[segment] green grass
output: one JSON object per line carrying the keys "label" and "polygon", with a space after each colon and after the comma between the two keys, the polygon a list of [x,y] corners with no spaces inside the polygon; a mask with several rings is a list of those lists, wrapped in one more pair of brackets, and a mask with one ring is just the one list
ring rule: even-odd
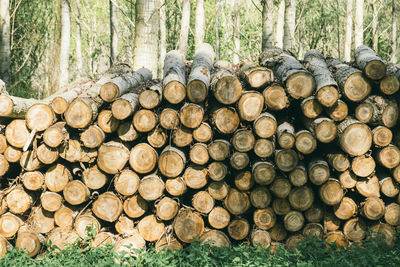
{"label": "green grass", "polygon": [[0,261],[0,266],[72,266],[76,267],[103,266],[189,266],[193,267],[222,266],[254,266],[258,267],[265,266],[386,266],[400,266],[400,243],[398,239],[393,247],[388,247],[379,237],[366,239],[362,245],[354,244],[346,249],[337,247],[333,244],[328,246],[323,240],[311,239],[303,241],[295,252],[279,248],[275,254],[271,254],[269,250],[262,249],[247,245],[242,245],[229,248],[225,247],[219,248],[196,242],[182,250],[156,252],[153,247],[140,251],[131,251],[138,256],[129,256],[124,253],[116,253],[111,245],[95,248],[88,246],[88,242],[77,243],[60,252],[47,246],[46,252],[36,259],[32,259],[25,253],[16,249],[10,250]]}

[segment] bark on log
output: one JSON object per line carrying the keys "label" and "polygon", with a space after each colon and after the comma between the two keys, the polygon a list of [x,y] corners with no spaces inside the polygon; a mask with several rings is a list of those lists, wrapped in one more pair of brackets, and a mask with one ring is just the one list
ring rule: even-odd
{"label": "bark on log", "polygon": [[119,120],[123,120],[129,117],[133,114],[138,110],[140,106],[138,93],[134,92],[130,92],[123,95],[112,102],[111,107],[112,114],[115,118]]}
{"label": "bark on log", "polygon": [[256,89],[264,86],[274,81],[274,74],[272,70],[264,67],[261,67],[254,63],[249,61],[245,61],[242,65],[240,71],[241,78],[246,81],[249,86]]}
{"label": "bark on log", "polygon": [[303,115],[308,118],[313,119],[317,117],[322,113],[323,109],[321,105],[318,101],[318,99],[314,96],[310,96],[302,100],[300,104]]}
{"label": "bark on log", "polygon": [[361,45],[356,48],[354,53],[356,62],[359,68],[363,70],[364,74],[369,78],[373,80],[379,80],[383,78],[386,73],[386,66],[382,59],[378,57],[374,51],[370,48],[364,45]]}
{"label": "bark on log", "polygon": [[379,82],[379,88],[382,93],[386,95],[392,95],[396,93],[399,90],[400,86],[400,81],[396,76],[397,67],[390,67],[388,68],[387,68],[385,77]]}
{"label": "bark on log", "polygon": [[141,92],[140,91],[139,98],[139,102],[142,107],[146,109],[153,109],[157,107],[160,104],[162,100],[162,85],[161,83],[157,83],[147,88]]}
{"label": "bark on log", "polygon": [[167,53],[164,62],[164,68],[163,91],[163,96],[169,103],[173,104],[177,104],[184,100],[186,96],[186,77],[184,60],[183,55],[178,52],[176,49]]}

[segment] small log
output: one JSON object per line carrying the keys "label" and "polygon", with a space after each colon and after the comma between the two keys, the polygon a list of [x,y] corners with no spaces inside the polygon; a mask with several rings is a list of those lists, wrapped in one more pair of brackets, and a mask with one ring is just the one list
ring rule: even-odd
{"label": "small log", "polygon": [[358,180],[356,184],[356,188],[359,194],[360,194],[365,197],[380,197],[380,187],[378,178],[374,175],[374,176],[362,180]]}
{"label": "small log", "polygon": [[251,236],[251,241],[253,246],[259,246],[265,249],[267,249],[270,247],[271,243],[271,238],[269,232],[261,229],[256,229],[252,231]]}
{"label": "small log", "polygon": [[7,206],[10,212],[14,214],[22,214],[29,210],[31,207],[33,202],[31,196],[27,194],[22,187],[17,187],[13,189],[10,193],[7,194],[6,199]]}
{"label": "small log", "polygon": [[290,106],[290,102],[283,87],[277,84],[273,84],[273,85],[267,87],[263,90],[263,94],[266,106],[270,109],[276,111],[282,110]]}
{"label": "small log", "polygon": [[139,93],[139,102],[142,107],[146,109],[153,109],[155,108],[161,103],[162,99],[162,83],[158,83],[151,86],[146,88],[146,89]]}
{"label": "small log", "polygon": [[357,183],[357,179],[356,175],[349,170],[347,170],[345,171],[339,175],[339,180],[342,186],[347,189],[350,189],[355,187]]}
{"label": "small log", "polygon": [[147,136],[147,140],[150,145],[155,148],[160,148],[164,146],[166,144],[167,140],[167,136],[166,132],[160,127],[158,126],[152,130]]}
{"label": "small log", "polygon": [[8,147],[7,142],[7,141],[6,137],[2,134],[0,134],[0,153],[2,153],[3,154],[7,148]]}
{"label": "small log", "polygon": [[23,221],[18,217],[11,213],[5,213],[7,214],[3,214],[0,218],[0,232],[1,236],[6,238],[8,239],[12,239],[16,234],[20,228],[23,224]]}
{"label": "small log", "polygon": [[256,155],[257,156],[261,158],[266,158],[272,156],[275,149],[275,144],[273,141],[266,139],[257,139],[254,145],[254,146],[253,150]]}
{"label": "small log", "polygon": [[304,116],[310,119],[313,119],[317,117],[322,113],[323,109],[321,105],[315,96],[310,96],[301,101],[300,105],[302,112]]}
{"label": "small log", "polygon": [[123,206],[122,202],[114,193],[110,192],[106,192],[102,194],[101,194],[93,204],[92,209],[93,213],[99,218],[105,221],[110,222],[115,222],[118,218],[122,212],[123,208]]}
{"label": "small log", "polygon": [[22,181],[25,188],[29,190],[34,191],[38,190],[42,188],[44,184],[44,177],[42,173],[38,171],[34,171],[32,172],[25,172],[22,176]]}
{"label": "small log", "polygon": [[208,187],[207,190],[211,197],[216,200],[223,200],[227,195],[229,191],[230,186],[229,188],[228,184],[223,181],[217,181],[219,182],[213,181],[215,182],[211,182]]}
{"label": "small log", "polygon": [[51,164],[55,162],[58,158],[59,157],[59,153],[57,149],[48,146],[44,143],[37,148],[37,150],[36,154],[39,161],[44,164]]}
{"label": "small log", "polygon": [[29,257],[33,257],[37,255],[39,253],[41,246],[41,241],[44,241],[44,237],[39,236],[38,234],[33,231],[29,230],[26,226],[24,229],[20,229],[16,240],[15,246],[17,249],[25,251],[29,256]]}
{"label": "small log", "polygon": [[272,202],[272,208],[275,214],[280,216],[284,216],[285,215],[291,210],[291,206],[289,202],[286,198],[275,198]]}
{"label": "small log", "polygon": [[250,228],[250,224],[249,223],[246,219],[242,218],[237,219],[233,220],[229,223],[229,224],[227,229],[230,237],[234,239],[235,240],[242,240],[248,236]]}
{"label": "small log", "polygon": [[322,225],[317,223],[309,223],[305,225],[302,231],[303,236],[307,237],[305,238],[310,238],[315,237],[319,239],[322,239],[324,235],[324,230]]}
{"label": "small log", "polygon": [[299,163],[289,174],[288,176],[289,180],[293,186],[298,186],[296,187],[302,186],[307,183],[308,179],[307,169],[306,168],[303,163]]}
{"label": "small log", "polygon": [[126,164],[130,156],[129,150],[122,144],[114,141],[110,141],[101,145],[98,151],[97,164],[100,169],[106,173],[111,174],[115,174],[122,170]]}
{"label": "small log", "polygon": [[64,198],[69,204],[74,205],[79,205],[89,200],[90,192],[88,188],[85,184],[78,180],[73,180],[66,184],[66,185],[63,190],[63,194]]}
{"label": "small log", "polygon": [[242,65],[240,71],[240,75],[242,79],[246,81],[248,85],[252,88],[258,88],[263,87],[268,84],[274,81],[274,75],[273,71],[267,68],[258,66],[258,65],[254,63],[249,61],[245,61]]}
{"label": "small log", "polygon": [[72,163],[77,162],[88,162],[90,163],[94,161],[98,155],[98,151],[94,149],[89,149],[81,146],[80,142],[78,140],[70,139],[68,141],[62,144],[59,148],[59,156],[64,159]]}
{"label": "small log", "polygon": [[135,128],[138,132],[150,132],[156,125],[158,120],[154,112],[150,110],[142,109],[134,113],[133,120],[133,124]]}
{"label": "small log", "polygon": [[351,156],[359,156],[366,153],[370,148],[372,144],[372,134],[368,126],[350,117],[349,117],[343,121],[339,124],[337,128],[339,143],[343,151],[347,153]]}
{"label": "small log", "polygon": [[335,243],[336,246],[345,248],[349,246],[349,242],[345,236],[344,236],[343,232],[339,231],[331,231],[333,232],[328,232],[325,237],[326,242],[329,244]]}
{"label": "small log", "polygon": [[200,191],[193,195],[192,201],[192,205],[194,208],[194,209],[203,214],[207,214],[214,208],[215,202],[213,197],[206,191]]}
{"label": "small log", "polygon": [[181,122],[183,126],[193,129],[198,127],[201,123],[203,119],[204,115],[204,109],[199,105],[191,103],[186,103],[185,105],[181,107],[179,114],[179,117]]}
{"label": "small log", "polygon": [[239,152],[235,152],[231,155],[230,160],[230,164],[233,169],[237,170],[241,170],[245,168],[250,162],[249,155],[248,157],[247,153]]}
{"label": "small log", "polygon": [[48,189],[53,192],[59,192],[63,191],[63,190],[69,181],[72,180],[72,176],[69,170],[64,166],[60,164],[55,164],[57,165],[53,165],[46,171],[45,176],[45,184],[47,188]]}
{"label": "small log", "polygon": [[166,108],[162,110],[159,117],[160,124],[164,129],[169,130],[175,129],[178,125],[179,125],[180,121],[178,114],[178,111],[175,110],[170,108]]}
{"label": "small log", "polygon": [[83,239],[88,237],[88,232],[87,230],[88,228],[95,232],[96,234],[100,232],[100,228],[101,226],[98,220],[89,212],[86,213],[78,216],[75,220],[74,224],[74,228],[79,237]]}
{"label": "small log", "polygon": [[211,128],[208,123],[202,122],[200,125],[200,126],[193,130],[193,138],[198,142],[205,143],[211,140],[213,135],[213,133]]}
{"label": "small log", "polygon": [[386,66],[382,59],[378,57],[376,53],[370,48],[364,45],[361,45],[356,48],[354,53],[356,62],[358,66],[364,73],[367,77],[373,80],[379,80],[383,78],[385,76],[386,72]]}
{"label": "small log", "polygon": [[365,202],[361,203],[361,209],[362,215],[371,220],[378,220],[384,216],[385,212],[385,204],[380,198],[374,197],[368,197]]}
{"label": "small log", "polygon": [[305,237],[301,234],[294,234],[290,236],[286,239],[285,246],[286,247],[293,252],[295,252],[296,251],[299,244],[301,242],[305,240]]}
{"label": "small log", "polygon": [[241,192],[235,189],[231,188],[227,196],[224,201],[224,205],[227,210],[232,214],[235,215],[239,215],[245,213],[250,207],[250,202],[249,197],[245,192]]}
{"label": "small log", "polygon": [[40,197],[41,204],[44,210],[51,212],[54,212],[61,208],[63,201],[63,199],[61,195],[53,192],[44,192]]}
{"label": "small log", "polygon": [[164,250],[173,250],[171,251],[179,250],[183,249],[182,244],[174,237],[167,237],[164,235],[156,242],[155,247],[156,251],[159,252],[163,251]]}
{"label": "small log", "polygon": [[59,146],[64,141],[69,139],[69,135],[67,130],[65,128],[65,122],[58,122],[56,123],[45,130],[43,136],[43,141],[49,146],[55,148]]}
{"label": "small log", "polygon": [[377,223],[371,227],[372,233],[372,237],[375,237],[383,235],[383,241],[390,247],[394,247],[395,243],[394,242],[396,238],[396,230],[391,226],[387,224],[378,222],[379,223]]}
{"label": "small log", "polygon": [[23,148],[26,143],[28,140],[30,135],[30,131],[28,129],[26,125],[26,121],[24,120],[12,120],[7,126],[5,131],[5,135],[8,143],[12,146],[16,147],[17,148]]}
{"label": "small log", "polygon": [[178,178],[168,179],[166,180],[165,185],[166,190],[170,195],[175,196],[179,196],[183,195],[186,191],[187,187],[185,181],[180,177],[176,177]]}
{"label": "small log", "polygon": [[275,118],[272,114],[266,112],[261,114],[254,120],[253,126],[254,132],[261,138],[268,138],[273,136],[277,130],[277,122]]}
{"label": "small log", "polygon": [[125,123],[121,123],[117,131],[118,136],[121,141],[128,142],[133,141],[139,138],[139,134],[134,127],[132,123],[128,122],[123,122]]}
{"label": "small log", "polygon": [[203,242],[207,243],[212,246],[219,247],[230,247],[231,245],[231,243],[228,237],[223,232],[216,230],[207,230],[200,236],[200,240]]}
{"label": "small log", "polygon": [[327,162],[321,158],[314,158],[309,162],[308,166],[308,170],[309,178],[312,183],[316,185],[321,185],[326,182],[329,178],[330,177],[330,173],[329,166]]}
{"label": "small log", "polygon": [[392,204],[387,205],[385,209],[384,220],[385,218],[386,223],[393,226],[397,226],[400,225],[400,205],[399,205],[395,203],[390,203]]}
{"label": "small log", "polygon": [[343,232],[347,239],[351,240],[352,241],[361,241],[365,237],[367,229],[367,227],[364,221],[360,218],[349,219],[344,225],[343,228]]}
{"label": "small log", "polygon": [[384,147],[390,144],[392,140],[393,136],[393,134],[391,130],[390,129],[383,126],[376,126],[372,131],[372,140],[375,147]]}
{"label": "small log", "polygon": [[107,245],[115,245],[117,238],[117,236],[109,232],[101,232],[97,234],[92,241],[91,244],[92,247],[104,247]]}
{"label": "small log", "polygon": [[160,239],[165,230],[165,226],[163,222],[161,222],[157,219],[155,215],[149,215],[140,220],[137,226],[139,233],[143,238],[143,239],[147,241],[152,242],[156,241]]}
{"label": "small log", "polygon": [[115,223],[115,228],[118,234],[124,235],[128,236],[130,235],[134,232],[134,228],[135,229],[133,220],[124,215],[121,215]]}
{"label": "small log", "polygon": [[294,150],[290,149],[284,149],[280,150],[275,150],[275,161],[278,168],[279,169],[285,172],[289,172],[291,171],[297,166],[298,162],[298,158],[297,154]]}
{"label": "small log", "polygon": [[204,222],[201,216],[197,213],[187,209],[181,209],[178,214],[175,218],[173,225],[174,231],[176,235],[181,241],[186,243],[190,243],[196,239],[196,237],[200,237],[204,231]]}
{"label": "small log", "polygon": [[186,184],[189,188],[198,189],[199,189],[203,187],[207,184],[207,169],[202,166],[194,165],[189,165],[185,170],[184,175],[183,173],[183,178]]}
{"label": "small log", "polygon": [[320,187],[319,191],[319,195],[321,199],[325,204],[333,206],[334,205],[339,204],[342,199],[344,195],[344,191],[339,181],[338,181],[334,179],[330,179]]}
{"label": "small log", "polygon": [[57,92],[51,96],[46,99],[52,100],[51,101],[50,105],[54,113],[61,115],[62,114],[67,110],[68,106],[71,102],[85,91],[89,89],[90,87],[94,85],[94,81],[89,81],[85,83],[73,88],[69,89],[69,87],[65,92],[62,88],[60,91],[63,90],[62,92]]}
{"label": "small log", "polygon": [[238,173],[235,176],[234,183],[237,189],[241,190],[242,191],[247,191],[251,189],[254,185],[254,178],[250,171],[243,171]]}
{"label": "small log", "polygon": [[114,187],[117,192],[125,196],[130,196],[136,193],[138,189],[140,181],[139,177],[136,173],[129,169],[124,169],[119,173],[115,175],[114,180]]}
{"label": "small log", "polygon": [[295,232],[298,231],[303,228],[305,221],[304,217],[301,212],[297,211],[291,211],[285,215],[283,220],[285,229],[291,232]]}
{"label": "small log", "polygon": [[196,103],[203,102],[206,98],[208,94],[208,89],[210,84],[211,72],[213,65],[214,57],[214,53],[213,49],[211,45],[206,43],[202,43],[196,48],[195,57],[194,57],[187,85],[187,96],[190,102]]}
{"label": "small log", "polygon": [[[170,146],[167,146],[161,153],[158,159],[158,168],[162,174],[166,176],[171,178],[176,177],[181,174],[185,166],[186,162],[186,158],[184,153],[178,149]],[[134,165],[143,166],[143,158],[147,157],[138,157],[138,162]],[[152,148],[152,152],[157,158],[156,152]],[[146,148],[147,153],[150,151],[151,147],[147,148],[147,145]],[[134,169],[132,165],[133,170]]]}
{"label": "small log", "polygon": [[9,162],[7,160],[4,156],[5,155],[0,154],[0,177],[7,173],[7,170],[8,172],[10,165],[9,167]]}
{"label": "small log", "polygon": [[287,236],[287,232],[282,223],[277,223],[268,231],[272,240],[279,242],[284,240]]}
{"label": "small log", "polygon": [[184,100],[186,96],[186,89],[185,87],[186,83],[186,79],[184,59],[182,54],[176,50],[172,50],[166,54],[164,61],[164,67],[163,74],[164,72],[163,87],[163,96],[169,103],[173,104],[177,104]]}
{"label": "small log", "polygon": [[103,187],[104,187],[108,180],[107,176],[99,169],[97,165],[95,165],[91,167],[84,170],[82,174],[82,180],[89,189],[93,190],[97,190]]}
{"label": "small log", "polygon": [[227,176],[228,172],[228,168],[224,163],[220,162],[213,162],[209,164],[207,168],[208,174],[208,175],[212,180],[216,181],[220,181],[224,179]]}
{"label": "small log", "polygon": [[[19,163],[22,168],[27,171],[34,171],[39,169],[42,165],[42,164],[38,159],[37,154],[36,156],[36,151],[29,150],[22,153]],[[5,164],[4,159],[3,162],[3,171],[4,171],[7,164]]]}
{"label": "small log", "polygon": [[228,225],[230,221],[230,214],[227,210],[222,207],[218,207],[218,206],[212,209],[208,216],[208,221],[210,225],[211,226],[216,229],[222,229],[228,226]]}
{"label": "small log", "polygon": [[163,197],[159,202],[155,204],[157,217],[161,219],[166,221],[171,220],[177,215],[179,208],[178,202],[173,199],[168,197]]}
{"label": "small log", "polygon": [[145,174],[151,172],[155,167],[157,163],[157,159],[158,157],[157,153],[154,149],[154,148],[149,145],[145,143],[140,143],[135,146],[131,149],[129,159],[129,163],[132,169],[136,172],[141,174]]}
{"label": "small log", "polygon": [[346,154],[339,150],[340,151],[335,151],[327,154],[326,157],[327,160],[331,167],[335,169],[335,170],[339,172],[343,172],[347,170],[350,166],[350,162],[348,157]]}
{"label": "small log", "polygon": [[397,146],[391,145],[389,145],[377,151],[376,157],[377,161],[383,166],[389,169],[396,167],[400,162],[400,150]]}
{"label": "small log", "polygon": [[254,91],[248,91],[244,93],[243,93],[240,99],[237,104],[237,107],[240,118],[245,121],[254,121],[261,113],[264,107],[264,98],[262,94],[258,92]]}
{"label": "small log", "polygon": [[288,179],[281,177],[274,179],[270,187],[271,192],[277,197],[280,198],[286,198],[289,194],[291,190],[291,185]]}
{"label": "small log", "polygon": [[317,140],[323,143],[329,143],[333,141],[336,137],[338,133],[338,129],[333,120],[330,119],[325,117],[319,117],[313,120],[305,120],[305,125],[308,130],[317,138]]}
{"label": "small log", "polygon": [[207,163],[209,159],[208,148],[207,150],[207,145],[202,143],[195,143],[190,149],[189,155],[190,157],[191,162],[192,162],[198,165],[203,165]]}
{"label": "small log", "polygon": [[[313,203],[311,207],[303,213],[307,221],[312,223],[316,223],[321,222],[324,218],[324,207],[321,205],[317,203]],[[340,224],[340,221],[339,222]]]}
{"label": "small log", "polygon": [[89,97],[83,96],[85,97],[79,97],[73,100],[69,105],[67,109],[64,114],[64,117],[67,124],[68,125],[73,128],[80,129],[86,128],[98,115],[98,104],[94,100]]}
{"label": "small log", "polygon": [[397,196],[400,192],[400,189],[398,184],[394,181],[392,177],[389,176],[384,178],[379,181],[380,187],[380,189],[383,195],[387,196],[392,198]]}
{"label": "small log", "polygon": [[246,129],[238,129],[234,134],[232,138],[232,144],[235,150],[241,152],[247,152],[253,149],[255,141],[255,138],[251,131]]}
{"label": "small log", "polygon": [[[93,125],[88,128],[81,134],[80,139],[85,147],[90,148],[95,148],[100,146],[103,142],[105,138],[105,133],[101,128],[96,125]],[[115,128],[115,123],[113,127],[111,122],[111,127],[112,131],[115,131],[114,126]],[[111,119],[114,120],[116,119]]]}
{"label": "small log", "polygon": [[314,202],[314,194],[312,190],[309,186],[305,185],[306,186],[297,187],[292,189],[289,194],[288,199],[291,206],[295,209],[300,211],[304,211],[309,210],[312,206]]}
{"label": "small log", "polygon": [[386,71],[385,77],[380,80],[379,83],[379,88],[382,93],[386,95],[392,95],[396,93],[400,88],[400,82],[398,78],[396,76],[396,72],[397,68],[395,67],[388,67]]}
{"label": "small log", "polygon": [[313,134],[309,131],[305,130],[301,130],[301,131],[296,132],[295,137],[296,138],[295,142],[295,146],[297,150],[303,154],[307,155],[312,153],[317,147],[317,141]]}
{"label": "small log", "polygon": [[137,229],[133,229],[135,230],[129,235],[131,236],[122,239],[118,241],[114,247],[114,251],[121,253],[126,253],[125,255],[129,256],[133,257],[132,256],[136,257],[137,256],[136,252],[132,252],[132,249],[136,249],[138,250],[142,249],[146,247],[146,242],[143,238],[139,233]]}
{"label": "small log", "polygon": [[[258,209],[266,209],[269,205],[271,202],[272,198],[271,194],[267,188],[262,186],[259,186],[257,187],[251,191],[250,196],[250,201],[253,207],[257,208]],[[257,226],[259,227],[263,229],[265,229],[258,225]]]}
{"label": "small log", "polygon": [[28,110],[25,116],[26,123],[28,128],[31,130],[35,130],[39,132],[42,131],[46,130],[48,128],[55,122],[56,118],[54,113],[50,106],[45,104],[33,104]]}
{"label": "small log", "polygon": [[224,69],[218,69],[211,75],[211,81],[210,86],[214,96],[216,100],[220,103],[224,105],[230,105],[236,103],[242,95],[242,86],[238,78],[234,75],[233,75],[231,71]]}
{"label": "small log", "polygon": [[131,92],[123,95],[112,102],[111,107],[112,116],[117,119],[119,120],[123,120],[129,117],[133,114],[139,109],[140,105],[139,100],[139,96],[137,92]]}
{"label": "small log", "polygon": [[148,209],[148,205],[147,203],[139,194],[135,194],[135,195],[131,197],[126,199],[123,204],[123,209],[126,215],[133,219],[141,217]]}
{"label": "small log", "polygon": [[46,211],[43,209],[39,207],[34,207],[31,212],[30,217],[29,225],[32,229],[34,231],[40,234],[46,234],[50,232],[54,229],[55,225],[54,214]]}
{"label": "small log", "polygon": [[191,144],[193,140],[193,137],[192,130],[182,126],[180,126],[172,131],[172,140],[176,147],[185,147]]}
{"label": "small log", "polygon": [[362,111],[359,116],[363,118],[365,122],[373,125],[382,125],[390,128],[396,125],[398,119],[398,115],[399,111],[398,105],[395,101],[387,99],[381,96],[371,95],[360,105]]}
{"label": "small log", "polygon": [[154,174],[150,175],[148,175],[142,178],[139,185],[138,191],[141,197],[146,200],[148,201],[152,201],[157,199],[161,197],[164,191],[165,187],[165,185],[162,179],[158,176]]}
{"label": "small log", "polygon": [[22,151],[18,149],[11,146],[8,146],[4,152],[4,156],[6,160],[10,163],[15,163],[19,162],[22,155]]}
{"label": "small log", "polygon": [[348,115],[348,108],[347,104],[343,101],[339,99],[335,105],[326,109],[326,111],[330,118],[335,121],[341,121],[345,119]]}
{"label": "small log", "polygon": [[230,143],[227,141],[222,139],[218,139],[213,141],[208,145],[208,148],[209,154],[212,159],[216,161],[222,161],[228,158],[230,154]]}
{"label": "small log", "polygon": [[223,134],[231,134],[236,131],[236,130],[239,126],[240,121],[239,116],[235,109],[231,107],[223,107],[218,109],[212,113],[212,123],[219,132]]}
{"label": "small log", "polygon": [[102,110],[99,114],[97,120],[97,124],[101,129],[104,133],[111,133],[117,131],[120,121],[113,117],[111,110]]}
{"label": "small log", "polygon": [[342,220],[347,220],[356,215],[358,210],[357,207],[357,205],[354,200],[348,197],[343,197],[343,198],[340,203],[335,205],[334,208],[334,213],[336,217]]}
{"label": "small log", "polygon": [[54,214],[54,221],[56,225],[60,227],[64,227],[69,228],[73,226],[74,220],[78,212],[66,206],[63,206],[57,210]]}
{"label": "small log", "polygon": [[376,165],[374,160],[372,156],[366,155],[363,155],[353,158],[351,166],[351,169],[355,175],[362,177],[367,177],[371,175],[375,170]]}

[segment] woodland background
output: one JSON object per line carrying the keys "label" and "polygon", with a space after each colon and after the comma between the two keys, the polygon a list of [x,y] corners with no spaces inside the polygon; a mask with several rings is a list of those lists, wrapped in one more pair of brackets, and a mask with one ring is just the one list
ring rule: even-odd
{"label": "woodland background", "polygon": [[85,77],[90,78],[108,69],[113,62],[127,62],[135,69],[144,65],[153,71],[153,76],[162,77],[162,61],[167,50],[180,49],[190,61],[193,57],[196,44],[203,41],[212,44],[216,52],[216,58],[230,61],[236,64],[245,59],[256,61],[262,49],[271,46],[277,46],[289,50],[301,60],[308,49],[315,49],[345,61],[351,61],[353,48],[363,43],[374,48],[383,59],[397,64],[400,59],[398,48],[399,36],[398,32],[400,0],[218,0],[0,0],[0,27],[1,31],[0,50],[0,78],[6,83],[9,94],[27,97],[42,98],[51,94],[67,84]]}

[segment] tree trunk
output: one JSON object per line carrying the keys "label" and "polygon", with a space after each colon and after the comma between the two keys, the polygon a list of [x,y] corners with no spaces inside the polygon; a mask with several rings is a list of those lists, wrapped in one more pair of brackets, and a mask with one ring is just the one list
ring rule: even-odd
{"label": "tree trunk", "polygon": [[117,32],[118,26],[118,19],[117,8],[114,2],[116,0],[110,0],[109,3],[110,23],[110,65],[117,61],[118,51],[118,30]]}
{"label": "tree trunk", "polygon": [[195,50],[196,48],[196,51],[200,44],[204,43],[205,29],[205,17],[204,0],[196,0],[196,6],[195,25],[195,32],[194,36],[195,40]]}
{"label": "tree trunk", "polygon": [[392,37],[391,44],[392,52],[390,61],[394,64],[396,64],[398,61],[397,50],[397,42],[398,38],[397,33],[397,20],[398,18],[396,6],[396,1],[394,0],[392,0],[392,24],[391,39]]}
{"label": "tree trunk", "polygon": [[160,0],[160,6],[159,10],[160,20],[160,30],[159,35],[160,39],[159,44],[159,55],[158,66],[159,64],[158,70],[158,74],[157,78],[163,78],[163,63],[166,55],[167,43],[167,38],[166,17],[166,5],[165,0]]}
{"label": "tree trunk", "polygon": [[344,61],[346,62],[350,62],[351,60],[351,56],[352,38],[353,20],[352,16],[353,6],[353,1],[355,0],[346,0],[346,20],[345,33],[344,52]]}
{"label": "tree trunk", "polygon": [[363,22],[364,22],[363,18],[364,0],[356,0],[355,17],[354,38],[354,43],[356,48],[363,44],[364,40],[363,34],[364,30]]}
{"label": "tree trunk", "polygon": [[76,11],[75,9],[76,13],[75,19],[76,29],[75,41],[76,49],[76,68],[78,77],[80,77],[84,72],[83,66],[82,47],[82,40],[81,35],[82,37],[81,23],[81,19],[80,6],[79,1],[75,1]]}
{"label": "tree trunk", "polygon": [[284,30],[283,45],[283,49],[288,50],[294,50],[295,46],[295,38],[296,16],[296,0],[285,0],[285,19]]}
{"label": "tree trunk", "polygon": [[133,58],[133,69],[136,70],[142,67],[146,67],[153,73],[155,77],[158,77],[157,73],[158,67],[158,55],[156,51],[158,51],[159,18],[159,14],[158,10],[159,6],[159,0],[136,0],[135,36]]}
{"label": "tree trunk", "polygon": [[220,0],[216,0],[215,3],[215,29],[216,37],[215,35],[216,41],[216,60],[220,60],[220,33],[219,18],[220,14],[221,2]]}
{"label": "tree trunk", "polygon": [[233,64],[239,64],[240,46],[240,18],[241,4],[241,0],[235,0],[234,5],[234,13],[233,17],[234,21],[233,34],[233,56],[232,60]]}
{"label": "tree trunk", "polygon": [[279,4],[278,11],[276,27],[276,46],[279,48],[283,49],[283,41],[284,33],[285,15],[285,0],[281,0]]}
{"label": "tree trunk", "polygon": [[0,6],[0,25],[1,29],[0,52],[0,57],[1,61],[0,68],[0,78],[5,82],[7,86],[9,86],[10,78],[9,67],[10,69],[11,49],[11,42],[10,19],[10,0],[2,0]]}
{"label": "tree trunk", "polygon": [[[183,56],[185,59],[186,57],[188,46],[188,38],[190,23],[190,0],[183,0],[182,12],[181,27],[179,42],[179,51]],[[163,74],[166,75],[166,73]]]}
{"label": "tree trunk", "polygon": [[379,1],[374,1],[371,3],[373,11],[371,24],[372,30],[372,48],[374,51],[378,51],[378,40],[379,36],[378,29],[378,19],[380,7],[377,5],[379,5]]}
{"label": "tree trunk", "polygon": [[273,46],[273,30],[274,22],[273,24],[274,18],[273,14],[274,6],[274,1],[272,0],[263,0],[262,3],[263,8],[262,11],[262,51]]}
{"label": "tree trunk", "polygon": [[69,65],[70,43],[70,27],[71,29],[70,20],[70,4],[69,0],[61,0],[61,30],[60,51],[59,60],[60,64],[59,83],[59,88],[63,87],[68,83],[69,77],[69,69],[68,71]]}

